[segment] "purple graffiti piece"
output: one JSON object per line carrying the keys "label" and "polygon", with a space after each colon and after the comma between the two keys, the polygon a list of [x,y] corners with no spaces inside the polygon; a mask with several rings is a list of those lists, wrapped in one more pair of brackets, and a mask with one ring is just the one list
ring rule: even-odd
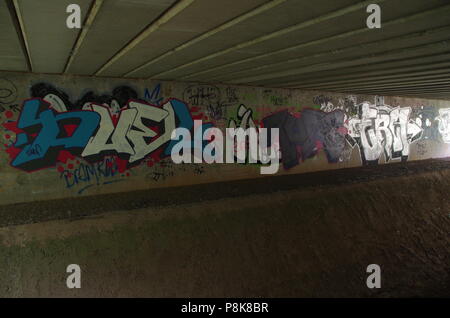
{"label": "purple graffiti piece", "polygon": [[263,124],[265,128],[278,128],[280,136],[280,149],[282,153],[282,161],[284,169],[289,169],[297,165],[300,160],[305,160],[316,155],[319,149],[319,145],[322,145],[330,163],[334,163],[338,161],[345,146],[345,135],[340,132],[340,128],[344,125],[344,114],[341,110],[328,113],[311,109],[305,109],[299,118],[292,116],[287,110],[276,113],[263,119]]}

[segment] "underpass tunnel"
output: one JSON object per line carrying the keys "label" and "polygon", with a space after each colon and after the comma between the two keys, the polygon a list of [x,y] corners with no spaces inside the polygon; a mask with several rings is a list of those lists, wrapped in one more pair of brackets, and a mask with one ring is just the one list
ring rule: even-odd
{"label": "underpass tunnel", "polygon": [[[375,1],[333,0],[150,0],[0,0],[0,297],[242,297],[335,298],[450,297],[450,35],[450,3],[446,0],[381,0]],[[68,267],[81,270],[81,284],[68,282]],[[371,277],[371,267],[379,274]]]}

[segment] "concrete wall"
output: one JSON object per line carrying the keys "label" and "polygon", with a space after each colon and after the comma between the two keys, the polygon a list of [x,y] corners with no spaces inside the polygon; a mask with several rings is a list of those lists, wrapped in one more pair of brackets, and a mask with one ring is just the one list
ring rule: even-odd
{"label": "concrete wall", "polygon": [[[376,171],[378,178],[361,180],[353,174],[338,186],[300,187],[274,193],[261,193],[167,206],[110,212],[82,219],[66,219],[0,228],[0,297],[292,297],[450,297],[450,225],[449,208],[450,165],[445,163],[415,162],[404,165],[391,165],[382,169],[367,167],[354,169]],[[81,289],[68,289],[66,268],[70,263],[81,266]],[[369,289],[366,284],[368,264],[378,264],[381,269],[381,289]],[[244,188],[255,188],[261,179],[248,180]],[[272,178],[282,188],[288,177]],[[77,205],[81,200],[71,199],[68,206]],[[387,170],[396,170],[396,176],[391,175]],[[93,210],[87,202],[84,210]],[[137,202],[142,199],[133,192]],[[244,187],[235,185],[239,191]]]}
{"label": "concrete wall", "polygon": [[1,147],[0,156],[0,204],[5,204],[165,187],[260,177],[260,164],[187,164],[175,165],[167,154],[173,144],[170,140],[171,127],[183,127],[192,128],[193,120],[202,120],[205,129],[212,126],[223,129],[233,124],[246,128],[253,125],[280,128],[280,149],[283,163],[277,174],[293,174],[321,170],[346,168],[370,164],[448,157],[450,153],[450,101],[337,94],[324,92],[186,83],[47,75],[34,75],[5,72],[0,74]]}

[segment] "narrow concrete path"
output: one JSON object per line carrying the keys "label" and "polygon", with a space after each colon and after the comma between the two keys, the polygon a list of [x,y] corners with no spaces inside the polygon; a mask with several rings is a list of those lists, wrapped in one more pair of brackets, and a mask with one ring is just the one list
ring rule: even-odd
{"label": "narrow concrete path", "polygon": [[[264,192],[261,185],[238,195],[219,198],[205,197],[201,200],[181,200],[175,204],[150,204],[151,200],[141,201],[142,207],[131,210],[99,211],[82,217],[4,227],[0,229],[0,296],[69,296],[232,297],[363,297],[450,296],[450,290],[450,171],[448,162],[441,161],[432,163],[418,163],[378,169],[367,168],[366,176],[354,176],[340,183],[338,177],[322,184],[307,183],[287,186],[274,191],[272,182]],[[75,263],[82,268],[82,288],[77,290],[66,289],[66,266]],[[382,271],[382,289],[369,290],[366,286],[368,264],[379,264]],[[304,175],[298,175],[298,180],[309,180]],[[91,197],[107,205],[111,204],[102,199]],[[224,191],[234,192],[230,184]]]}

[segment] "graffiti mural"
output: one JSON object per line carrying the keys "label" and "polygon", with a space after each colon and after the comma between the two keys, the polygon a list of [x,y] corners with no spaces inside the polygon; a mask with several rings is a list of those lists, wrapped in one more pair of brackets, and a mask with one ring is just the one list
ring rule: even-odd
{"label": "graffiti mural", "polygon": [[[248,105],[241,102],[243,95],[241,88],[200,84],[184,86],[177,94],[183,99],[164,97],[161,82],[140,90],[130,85],[120,85],[105,93],[82,89],[82,94],[73,94],[65,89],[46,82],[35,82],[30,86],[28,99],[18,101],[18,90],[10,80],[0,79],[0,104],[3,108],[5,149],[12,167],[28,172],[49,168],[56,168],[67,189],[77,187],[82,193],[85,188],[121,181],[131,174],[129,170],[142,164],[152,170],[145,173],[150,180],[159,181],[176,175],[174,165],[169,164],[171,151],[180,140],[172,140],[172,132],[177,128],[186,128],[195,135],[202,134],[210,127],[231,128],[256,128],[258,136],[264,127],[270,132],[266,139],[271,140],[270,129],[279,129],[279,139],[280,161],[285,169],[291,169],[323,152],[329,164],[354,160],[357,153],[363,165],[380,163],[380,159],[406,161],[411,153],[411,145],[420,140],[415,148],[416,154],[426,155],[431,148],[424,142],[429,140],[450,144],[450,108],[437,108],[433,106],[412,107],[386,106],[383,96],[374,96],[374,102],[358,102],[358,97],[353,95],[343,96],[317,95],[311,101],[320,109],[306,108],[301,105],[289,105],[293,95],[288,91],[264,89],[258,100],[257,94],[251,93],[251,102],[260,100],[262,104]],[[249,139],[244,137],[234,150],[236,155],[240,147],[250,150]],[[206,171],[201,165],[188,171],[201,175]],[[200,148],[193,141],[188,145],[195,155],[195,147]],[[250,163],[247,152],[247,159],[235,162]],[[205,140],[200,147],[204,147],[212,140]],[[169,94],[173,92],[170,88],[163,91]],[[196,119],[200,123],[200,127],[195,127]],[[262,164],[259,159],[251,163]],[[232,108],[235,114],[228,114]]]}
{"label": "graffiti mural", "polygon": [[12,111],[17,111],[18,105],[14,103],[16,101],[17,97],[17,88],[14,83],[8,80],[9,79],[0,78],[0,113],[7,111],[8,112],[7,116],[12,114],[11,110]]}
{"label": "graffiti mural", "polygon": [[317,96],[316,95],[313,99],[313,103],[319,105],[320,105],[320,110],[326,112],[330,112],[336,109],[337,109],[332,102],[332,98],[327,96],[321,95]]}
{"label": "graffiti mural", "polygon": [[342,98],[338,98],[337,104],[333,102],[333,98],[328,96],[322,95],[317,96],[313,97],[313,103],[320,106],[320,110],[324,112],[331,112],[337,110],[344,111],[347,116],[353,116],[357,114],[357,108],[358,110],[357,101],[357,97],[353,95],[349,95]]}
{"label": "graffiti mural", "polygon": [[[244,106],[246,105],[241,104],[237,110],[236,118],[231,118],[228,124],[228,128],[241,128],[245,130],[249,128],[257,128],[257,127],[253,119],[253,110]],[[237,154],[239,150],[250,149],[249,144],[249,139],[247,138],[239,143],[235,143],[234,148],[234,155],[237,159]],[[245,162],[248,162],[249,153],[246,153],[246,157]],[[262,155],[266,157],[267,153],[264,153]]]}
{"label": "graffiti mural", "polygon": [[437,118],[436,118],[438,122],[438,129],[444,143],[450,143],[450,108],[445,108],[447,109],[439,109],[439,114]]}
{"label": "graffiti mural", "polygon": [[275,106],[281,106],[286,107],[286,106],[289,102],[292,96],[290,91],[289,91],[285,94],[280,94],[280,92],[276,90],[269,89],[265,89],[264,91],[263,89],[262,95],[263,99],[268,101],[271,104]]}
{"label": "graffiti mural", "polygon": [[239,103],[238,90],[237,88],[228,87],[222,92],[217,86],[209,85],[191,85],[186,88],[183,93],[183,100],[187,102],[191,106],[198,107],[204,107],[207,115],[211,120],[217,121],[226,119],[226,110],[228,107],[232,107]]}
{"label": "graffiti mural", "polygon": [[233,119],[235,118],[230,119],[228,127],[233,128],[241,128],[246,129],[250,127],[251,127],[255,128],[256,126],[252,116],[253,112],[252,109],[246,107],[246,106],[242,104],[238,107],[236,119]]}
{"label": "graffiti mural", "polygon": [[144,98],[151,104],[153,104],[159,106],[164,99],[165,98],[161,96],[161,84],[159,83],[150,91],[147,87],[145,90],[144,94]]}
{"label": "graffiti mural", "polygon": [[65,169],[60,166],[60,177],[64,182],[66,188],[70,189],[75,187],[79,187],[78,194],[82,194],[86,190],[94,186],[105,185],[122,181],[125,179],[118,179],[110,180],[119,174],[119,166],[114,157],[106,157],[102,160],[95,163],[83,163],[78,161],[76,167],[72,164],[68,165],[67,169]]}
{"label": "graffiti mural", "polygon": [[[115,88],[111,95],[96,95],[91,91],[86,93],[77,101],[72,103],[67,94],[48,84],[41,83],[34,85],[31,89],[32,98],[25,101],[18,120],[5,123],[4,127],[16,133],[16,141],[7,150],[12,160],[11,166],[27,171],[32,171],[53,166],[59,161],[64,161],[66,156],[77,156],[89,162],[99,162],[106,156],[115,155],[120,173],[150,156],[159,160],[170,155],[170,151],[176,141],[171,140],[171,133],[177,126],[190,130],[194,128],[194,118],[187,104],[177,99],[170,99],[161,106],[154,105],[138,98],[136,91],[129,87],[123,86]],[[207,122],[202,129],[206,129],[213,125]]]}
{"label": "graffiti mural", "polygon": [[192,106],[205,106],[209,117],[218,120],[223,117],[223,109],[221,103],[221,93],[219,88],[215,86],[207,85],[193,85],[186,88],[183,94],[183,100],[187,101],[188,104]]}
{"label": "graffiti mural", "polygon": [[[424,106],[415,108],[407,107],[393,107],[385,104],[383,96],[374,96],[375,104],[369,102],[357,103],[357,97],[352,95],[343,98],[339,98],[337,104],[333,103],[333,98],[322,95],[313,97],[313,102],[320,106],[320,110],[327,113],[341,110],[345,115],[344,125],[347,130],[346,139],[350,149],[346,147],[343,152],[340,161],[349,160],[353,148],[357,145],[363,165],[378,163],[380,158],[384,156],[385,161],[396,160],[407,161],[410,154],[410,145],[419,140],[433,140],[446,142],[447,121],[445,117],[446,109],[439,109],[433,106]],[[424,154],[426,146],[418,143],[418,152]]]}
{"label": "graffiti mural", "polygon": [[363,164],[377,164],[383,153],[387,162],[393,159],[407,160],[410,152],[410,144],[417,140],[419,140],[422,134],[422,129],[415,121],[410,118],[411,111],[411,107],[393,107],[386,105],[378,106],[365,102],[359,105],[358,115],[350,118],[348,121],[348,128],[347,141],[353,146],[358,145],[360,149],[361,157]]}
{"label": "graffiti mural", "polygon": [[421,109],[415,111],[414,114],[416,123],[422,130],[422,139],[433,140],[439,140],[440,136],[438,127],[439,123],[437,119],[438,115],[438,109],[434,107],[430,106],[423,106],[419,108]]}
{"label": "graffiti mural", "polygon": [[443,108],[439,109],[435,107],[431,106],[423,106],[414,111],[415,120],[417,125],[421,127],[423,132],[421,140],[431,140],[439,142],[450,143],[450,108]]}
{"label": "graffiti mural", "polygon": [[328,113],[318,110],[310,109],[306,109],[298,113],[291,113],[286,110],[275,113],[266,117],[262,120],[264,128],[279,128],[280,134],[280,147],[282,164],[285,169],[291,168],[299,164],[299,162],[314,157],[320,149],[323,149],[330,163],[337,163],[345,146],[345,140],[344,113],[338,110]]}
{"label": "graffiti mural", "polygon": [[[445,157],[450,156],[450,103],[444,100],[433,100],[387,96],[353,95],[336,93],[220,84],[190,83],[112,78],[105,79],[39,74],[17,74],[10,72],[0,74],[0,198],[3,203],[11,204],[27,200],[59,199],[74,195],[85,195],[189,185],[200,183],[258,177],[263,174],[279,174],[342,168]],[[178,130],[184,134],[173,134]]]}

